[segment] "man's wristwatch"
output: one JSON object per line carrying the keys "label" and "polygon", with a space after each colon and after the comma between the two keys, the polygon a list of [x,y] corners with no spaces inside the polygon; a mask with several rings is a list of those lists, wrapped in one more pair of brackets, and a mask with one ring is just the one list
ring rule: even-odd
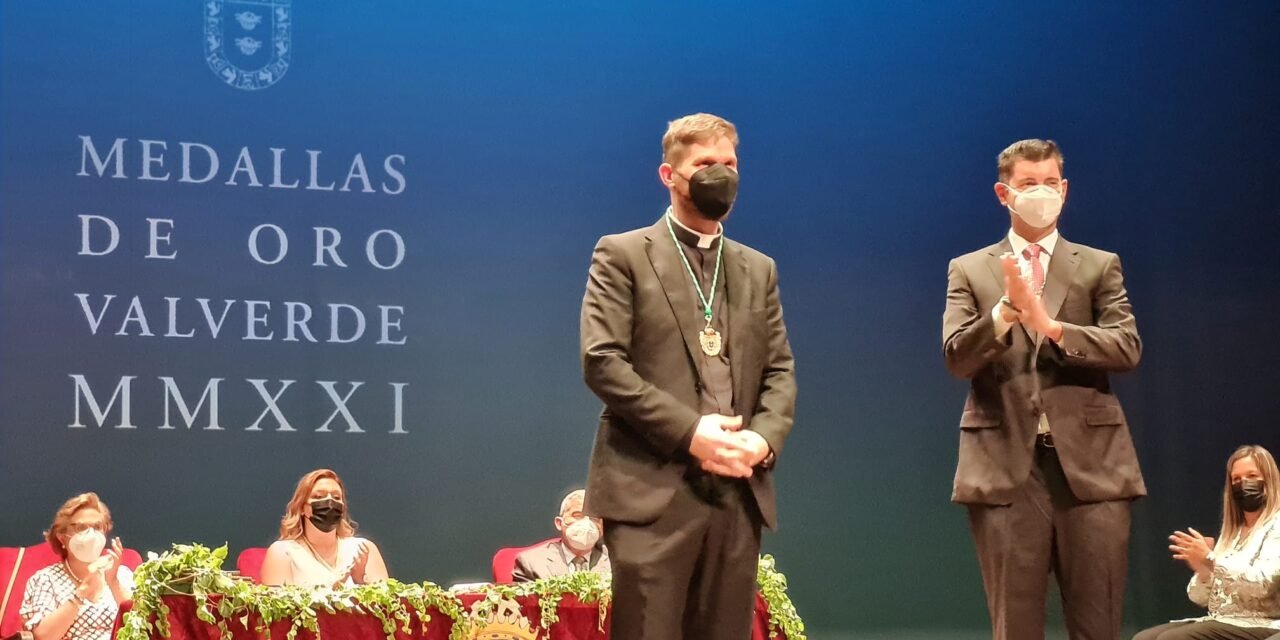
{"label": "man's wristwatch", "polygon": [[769,470],[774,466],[776,459],[775,453],[770,449],[769,453],[766,456],[757,466],[762,469]]}
{"label": "man's wristwatch", "polygon": [[1021,313],[1021,309],[1017,307],[1007,295],[1000,297],[1000,304],[1006,307],[1016,313]]}

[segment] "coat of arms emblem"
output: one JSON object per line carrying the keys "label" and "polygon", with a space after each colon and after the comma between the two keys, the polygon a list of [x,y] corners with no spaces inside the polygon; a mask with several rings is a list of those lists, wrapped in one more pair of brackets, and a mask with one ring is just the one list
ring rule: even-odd
{"label": "coat of arms emblem", "polygon": [[[523,615],[520,605],[514,600],[502,598],[495,602],[480,600],[472,605],[470,615],[473,628],[470,640],[538,640],[538,632],[530,620]],[[487,606],[493,608],[486,616],[483,610]]]}
{"label": "coat of arms emblem", "polygon": [[204,5],[204,47],[206,60],[213,72],[227,84],[238,89],[251,90],[263,89],[279,81],[287,71],[291,57],[291,35],[292,13],[291,0],[205,0]]}

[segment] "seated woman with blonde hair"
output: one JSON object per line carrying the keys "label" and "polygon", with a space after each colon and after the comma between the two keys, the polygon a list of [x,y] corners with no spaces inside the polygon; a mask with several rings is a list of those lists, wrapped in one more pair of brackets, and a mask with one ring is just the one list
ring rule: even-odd
{"label": "seated woman with blonde hair", "polygon": [[1208,608],[1208,616],[1172,622],[1139,632],[1133,640],[1265,640],[1280,631],[1280,514],[1280,472],[1272,455],[1261,446],[1251,445],[1238,448],[1228,460],[1223,499],[1223,523],[1217,542],[1192,529],[1175,532],[1170,538],[1174,558],[1185,562],[1195,573],[1188,586],[1189,599]]}
{"label": "seated woman with blonde hair", "polygon": [[330,469],[318,469],[303,476],[299,481],[281,522],[278,540],[269,547],[261,571],[262,583],[269,585],[295,585],[332,588],[377,582],[387,579],[387,569],[378,547],[369,540],[355,536],[356,525],[349,517],[345,490],[339,476]]}
{"label": "seated woman with blonde hair", "polygon": [[30,631],[36,640],[109,640],[119,604],[131,598],[132,572],[122,564],[124,548],[118,537],[107,546],[107,537],[113,527],[110,511],[94,492],[79,494],[65,502],[58,510],[45,537],[62,561],[38,571],[28,580],[22,605],[19,612],[25,630]]}

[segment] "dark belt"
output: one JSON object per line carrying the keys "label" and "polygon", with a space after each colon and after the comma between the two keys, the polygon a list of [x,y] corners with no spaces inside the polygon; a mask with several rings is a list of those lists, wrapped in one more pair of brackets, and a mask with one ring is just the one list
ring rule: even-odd
{"label": "dark belt", "polygon": [[1051,449],[1055,448],[1052,433],[1038,433],[1036,437],[1036,446],[1039,448]]}

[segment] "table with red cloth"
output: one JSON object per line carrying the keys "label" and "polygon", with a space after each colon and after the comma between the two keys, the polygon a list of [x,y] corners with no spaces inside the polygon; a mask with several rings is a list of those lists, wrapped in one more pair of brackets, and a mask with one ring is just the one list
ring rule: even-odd
{"label": "table with red cloth", "polygon": [[[609,637],[607,630],[601,631],[598,605],[580,602],[573,594],[564,594],[558,606],[559,622],[551,626],[549,633],[538,628],[541,615],[537,596],[526,596],[515,599],[541,640],[603,640]],[[322,640],[386,640],[381,621],[371,614],[354,612],[329,613],[321,611],[318,615],[318,626]],[[217,626],[200,620],[196,614],[196,602],[192,596],[173,595],[162,597],[169,609],[168,618],[171,640],[220,640],[220,631]],[[396,640],[448,640],[452,625],[452,619],[432,609],[425,635],[416,621],[411,626],[411,633],[406,634],[397,627]],[[752,640],[769,640],[768,613],[764,599],[757,592],[753,621]],[[246,630],[236,622],[229,625],[235,640],[261,640],[261,636],[252,630]],[[293,623],[285,619],[272,624],[270,637],[284,640]],[[464,593],[457,596],[467,610],[484,595]],[[132,603],[125,603],[116,619],[116,630],[121,627],[123,617]],[[299,629],[298,640],[313,640],[314,634],[305,629]],[[777,638],[785,640],[785,634],[779,629]],[[157,633],[153,638],[161,640]]]}

